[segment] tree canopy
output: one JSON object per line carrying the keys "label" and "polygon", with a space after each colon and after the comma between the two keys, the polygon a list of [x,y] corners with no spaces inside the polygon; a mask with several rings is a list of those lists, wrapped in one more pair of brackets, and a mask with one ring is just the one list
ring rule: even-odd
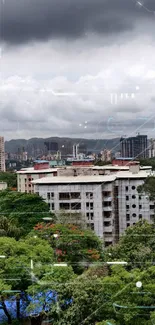
{"label": "tree canopy", "polygon": [[0,172],[0,182],[6,182],[9,188],[17,188],[17,174],[13,172]]}
{"label": "tree canopy", "polygon": [[30,232],[35,225],[45,217],[51,217],[51,213],[49,211],[49,207],[47,203],[39,196],[35,194],[24,193],[16,192],[8,190],[5,190],[0,192],[0,215],[1,215],[5,216],[11,220],[14,220],[15,224],[16,225],[22,228],[23,228],[23,234],[26,234]]}
{"label": "tree canopy", "polygon": [[99,261],[103,261],[103,256],[102,243],[98,237],[96,236],[94,232],[90,230],[86,230],[74,225],[68,224],[63,225],[61,224],[46,224],[42,223],[38,224],[34,227],[34,234],[42,238],[46,238],[55,252],[56,257],[58,262],[68,262],[73,268],[75,272],[81,273],[85,268],[85,266],[89,266],[93,262]]}

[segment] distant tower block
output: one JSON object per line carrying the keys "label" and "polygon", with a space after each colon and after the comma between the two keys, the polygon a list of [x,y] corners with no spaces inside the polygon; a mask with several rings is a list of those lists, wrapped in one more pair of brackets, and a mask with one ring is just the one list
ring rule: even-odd
{"label": "distant tower block", "polygon": [[4,141],[4,137],[0,136],[0,171],[5,172],[5,150]]}

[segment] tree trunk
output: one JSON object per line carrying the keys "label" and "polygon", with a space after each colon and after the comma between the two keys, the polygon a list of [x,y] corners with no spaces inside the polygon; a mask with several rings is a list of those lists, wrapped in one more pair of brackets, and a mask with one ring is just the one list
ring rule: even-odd
{"label": "tree trunk", "polygon": [[5,304],[5,302],[4,297],[1,297],[1,302],[3,310],[8,319],[8,324],[12,324],[12,319],[9,313]]}
{"label": "tree trunk", "polygon": [[43,316],[38,316],[36,317],[32,317],[31,320],[31,325],[41,325],[43,320]]}
{"label": "tree trunk", "polygon": [[20,296],[16,297],[16,312],[17,318],[19,321],[20,317],[20,297],[18,297]]}

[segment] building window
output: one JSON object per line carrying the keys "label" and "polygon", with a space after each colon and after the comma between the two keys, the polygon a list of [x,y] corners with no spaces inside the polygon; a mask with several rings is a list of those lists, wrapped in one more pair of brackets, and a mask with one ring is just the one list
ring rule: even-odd
{"label": "building window", "polygon": [[54,193],[52,191],[51,196],[51,198],[54,198]]}
{"label": "building window", "polygon": [[109,227],[111,224],[111,222],[107,221],[105,221],[104,224],[105,227]]}
{"label": "building window", "polygon": [[29,187],[31,187],[31,184],[29,184]]}
{"label": "building window", "polygon": [[134,213],[133,212],[132,217],[136,217],[136,214]]}
{"label": "building window", "polygon": [[126,214],[126,220],[129,221],[130,221],[130,214]]}
{"label": "building window", "polygon": [[50,200],[50,192],[48,192],[47,195],[47,199]]}
{"label": "building window", "polygon": [[68,203],[60,203],[59,205],[60,209],[65,210],[69,210],[70,208],[70,204]]}
{"label": "building window", "polygon": [[126,205],[126,209],[128,210],[129,209],[129,205]]}
{"label": "building window", "polygon": [[111,206],[111,202],[105,201],[104,203],[104,207]]}
{"label": "building window", "polygon": [[79,192],[74,192],[70,193],[70,198],[73,199],[80,199],[81,197],[81,193]]}
{"label": "building window", "polygon": [[110,218],[111,216],[111,212],[109,211],[104,211],[104,217],[106,218]]}
{"label": "building window", "polygon": [[51,210],[52,210],[56,209],[54,207],[54,203],[51,203]]}
{"label": "building window", "polygon": [[89,199],[93,199],[93,192],[86,192],[86,198]]}
{"label": "building window", "polygon": [[71,203],[71,210],[80,210],[81,208],[81,203]]}
{"label": "building window", "polygon": [[126,191],[128,191],[128,186],[125,187]]}
{"label": "building window", "polygon": [[31,178],[27,179],[30,181],[31,181]]}
{"label": "building window", "polygon": [[136,196],[134,195],[132,195],[132,199],[136,199]]}
{"label": "building window", "polygon": [[139,209],[142,209],[142,205],[139,205]]}
{"label": "building window", "polygon": [[92,211],[90,214],[91,220],[95,219],[94,218],[94,213]]}
{"label": "building window", "polygon": [[135,225],[135,223],[132,224]]}
{"label": "building window", "polygon": [[127,227],[131,226],[130,225],[130,223],[127,223]]}
{"label": "building window", "polygon": [[86,214],[88,221],[89,219],[89,212],[87,212]]}
{"label": "building window", "polygon": [[88,211],[89,207],[89,202],[86,202],[86,208]]}
{"label": "building window", "polygon": [[106,197],[107,197],[111,196],[111,192],[105,191],[104,193],[103,191],[103,196]]}
{"label": "building window", "polygon": [[153,210],[154,209],[154,205],[150,205],[150,209]]}
{"label": "building window", "polygon": [[48,203],[49,209],[51,208],[50,203]]}
{"label": "building window", "polygon": [[126,200],[129,200],[129,196],[126,196]]}
{"label": "building window", "polygon": [[93,202],[91,202],[90,205],[90,210],[93,210]]}
{"label": "building window", "polygon": [[142,219],[142,214],[139,214],[139,219]]}
{"label": "building window", "polygon": [[136,208],[136,205],[134,204],[133,203],[132,208]]}
{"label": "building window", "polygon": [[135,190],[136,187],[134,186],[132,186],[132,190]]}
{"label": "building window", "polygon": [[92,231],[93,229],[94,231],[94,224],[92,222],[90,226]]}
{"label": "building window", "polygon": [[70,193],[59,193],[59,200],[69,200],[70,198]]}
{"label": "building window", "polygon": [[141,196],[139,196],[139,200],[141,200]]}

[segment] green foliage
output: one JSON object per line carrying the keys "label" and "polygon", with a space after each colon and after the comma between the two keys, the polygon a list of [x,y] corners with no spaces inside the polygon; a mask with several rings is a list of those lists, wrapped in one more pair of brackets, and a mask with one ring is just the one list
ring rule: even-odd
{"label": "green foliage", "polygon": [[26,234],[31,231],[36,223],[42,220],[43,217],[51,217],[51,213],[49,212],[49,208],[47,203],[39,196],[35,194],[30,194],[17,192],[6,190],[0,192],[0,214],[1,214],[5,215],[9,219],[14,221],[16,226],[23,228],[23,233]]}
{"label": "green foliage", "polygon": [[134,268],[137,267],[141,268],[145,268],[147,264],[147,262],[149,266],[155,258],[155,230],[154,225],[150,224],[147,221],[143,220],[145,221],[140,221],[133,226],[128,228],[127,229],[120,239],[118,244],[113,247],[109,248],[106,253],[106,259],[109,260],[120,260],[127,261],[129,264],[130,268]]}
{"label": "green foliage", "polygon": [[[14,238],[2,237],[0,239],[0,255],[3,255],[7,257],[0,259],[0,270],[1,279],[5,282],[6,276],[7,278],[7,284],[10,285],[13,290],[26,290],[32,282],[31,276],[30,275],[31,271],[30,266],[31,268],[31,260],[33,260],[34,266],[34,272],[37,277],[42,277],[46,271],[50,270],[51,265],[54,260],[54,256],[52,248],[49,246],[48,242],[39,238],[29,238],[25,240],[21,240],[17,241]],[[14,279],[13,281],[8,279]]]}
{"label": "green foliage", "polygon": [[0,218],[0,237],[13,237],[17,239],[19,239],[23,232],[23,228],[18,227],[16,224],[15,220],[12,220],[6,217],[2,216]]}
{"label": "green foliage", "polygon": [[147,177],[144,183],[145,184],[140,185],[138,188],[138,192],[143,194],[143,195],[145,194],[149,196],[150,200],[155,201],[155,178],[154,176],[150,176],[148,177]]}
{"label": "green foliage", "polygon": [[146,159],[140,159],[140,165],[143,166],[152,166],[152,169],[155,170],[155,158],[150,158]]}
{"label": "green foliage", "polygon": [[[103,257],[102,244],[98,237],[90,230],[81,230],[78,226],[66,224],[67,225],[57,224],[49,224],[45,225],[43,224],[39,224],[34,228],[34,232],[32,233],[42,238],[46,238],[52,247],[55,251],[55,255],[58,262],[68,262],[73,268],[76,273],[80,273],[84,270],[84,266],[87,266],[93,262],[103,261]],[[54,237],[54,235],[57,234],[57,238]]]}
{"label": "green foliage", "polygon": [[12,172],[0,172],[0,182],[6,182],[9,188],[17,188],[17,174]]}

